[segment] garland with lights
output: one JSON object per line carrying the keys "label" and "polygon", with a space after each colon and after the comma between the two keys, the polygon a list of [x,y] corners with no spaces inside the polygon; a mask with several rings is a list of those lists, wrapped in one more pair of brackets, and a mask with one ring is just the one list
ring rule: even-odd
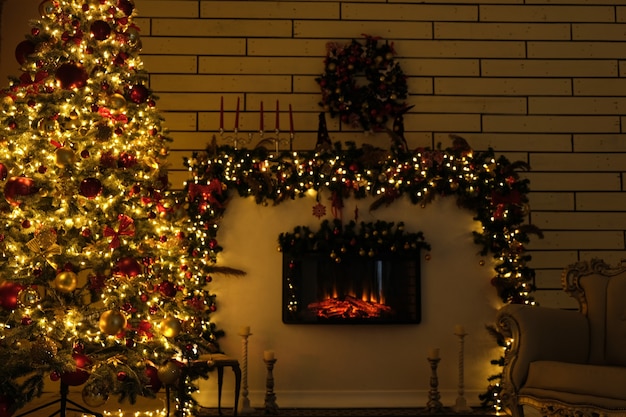
{"label": "garland with lights", "polygon": [[[191,158],[184,158],[184,164],[192,173],[193,179],[186,184],[188,192],[199,187],[207,191],[203,194],[195,194],[191,199],[190,209],[194,215],[211,199],[227,200],[229,195],[252,196],[258,204],[278,204],[285,201],[303,197],[311,190],[320,191],[325,190],[331,193],[334,209],[341,210],[343,198],[377,197],[370,210],[393,202],[404,195],[414,204],[427,204],[438,196],[455,196],[459,206],[475,211],[475,217],[482,225],[482,231],[474,232],[474,240],[483,256],[491,253],[496,261],[494,277],[492,283],[503,302],[532,303],[534,271],[526,265],[531,256],[525,253],[524,244],[530,241],[530,234],[542,235],[539,230],[525,222],[528,211],[528,180],[519,178],[519,171],[528,168],[524,162],[511,163],[503,155],[496,159],[493,151],[473,152],[463,138],[453,136],[453,146],[445,149],[418,149],[412,152],[397,153],[365,145],[359,148],[349,142],[345,150],[339,142],[334,145],[334,149],[325,152],[307,151],[270,153],[266,148],[236,149],[228,145],[217,146],[214,140],[204,152],[194,152]],[[221,210],[226,209],[221,203],[214,206]],[[215,221],[212,227],[217,228]]]}
{"label": "garland with lights", "polygon": [[[365,45],[353,39],[349,44],[341,45],[333,41],[326,45],[327,54],[324,60],[325,72],[315,80],[320,85],[322,96],[320,106],[332,116],[338,115],[343,123],[366,130],[383,130],[388,119],[402,113],[406,105],[398,100],[406,98],[408,93],[406,78],[398,62],[393,59],[396,54],[392,44],[386,42],[380,46],[378,42],[382,38],[365,35]],[[357,79],[364,76],[368,83],[358,86]]]}

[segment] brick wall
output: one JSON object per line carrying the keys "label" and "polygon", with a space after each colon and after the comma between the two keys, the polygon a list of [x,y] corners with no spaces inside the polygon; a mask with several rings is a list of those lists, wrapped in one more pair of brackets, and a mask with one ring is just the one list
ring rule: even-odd
{"label": "brick wall", "polygon": [[[172,182],[177,185],[187,178],[181,159],[195,149],[203,149],[219,126],[220,97],[224,96],[225,129],[233,129],[236,98],[241,100],[240,130],[247,132],[259,129],[259,102],[265,102],[265,129],[274,127],[275,101],[281,102],[281,127],[288,127],[287,106],[292,104],[296,131],[295,149],[311,149],[316,139],[319,88],[314,80],[322,71],[327,41],[347,41],[366,32],[394,42],[404,73],[409,76],[410,96],[406,102],[416,105],[405,119],[410,147],[447,145],[449,133],[462,134],[477,151],[492,147],[510,159],[529,161],[532,195],[530,221],[545,230],[544,240],[534,239],[529,246],[537,273],[538,299],[544,305],[572,306],[571,301],[560,292],[560,270],[566,264],[593,256],[602,257],[615,264],[625,257],[624,244],[626,194],[623,185],[626,138],[622,126],[626,100],[626,1],[620,0],[464,0],[263,1],[136,0],[143,45],[142,57],[174,141],[172,149]],[[1,75],[16,73],[12,50],[28,31],[27,20],[35,17],[40,0],[16,0],[0,0],[3,8],[27,17],[3,16],[3,25],[13,25],[10,31],[3,27]],[[338,125],[337,119],[327,118],[332,141],[370,142],[385,147],[388,140],[384,134],[371,135]]]}
{"label": "brick wall", "polygon": [[[626,137],[622,125],[626,102],[626,3],[622,0],[550,0],[374,1],[236,1],[136,0],[143,41],[143,58],[173,138],[172,167],[180,170],[182,157],[192,149],[202,149],[218,128],[220,96],[224,96],[226,130],[233,124],[236,97],[242,98],[241,131],[258,130],[260,101],[265,102],[266,126],[273,128],[274,104],[278,99],[284,112],[289,104],[293,105],[296,130],[295,148],[310,149],[315,142],[320,93],[314,78],[322,72],[326,41],[346,41],[365,32],[394,41],[402,69],[409,77],[410,96],[407,101],[415,106],[405,120],[410,147],[448,145],[450,132],[463,135],[477,151],[490,147],[512,159],[531,163],[531,222],[544,229],[545,238],[529,244],[537,274],[538,300],[544,304],[568,306],[572,303],[560,293],[560,270],[566,264],[596,255],[615,263],[623,258],[626,196],[623,185],[626,157]],[[328,119],[331,140],[386,144],[387,138],[340,127],[336,119]],[[287,125],[286,113],[281,114],[281,125]]]}

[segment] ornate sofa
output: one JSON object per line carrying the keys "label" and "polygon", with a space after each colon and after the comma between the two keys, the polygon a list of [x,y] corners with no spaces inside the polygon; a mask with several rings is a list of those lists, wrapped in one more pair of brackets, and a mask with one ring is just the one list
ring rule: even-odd
{"label": "ornate sofa", "polygon": [[506,305],[498,311],[496,325],[509,344],[505,350],[501,397],[501,403],[507,412],[515,417],[522,417],[527,410],[527,415],[592,417],[613,416],[626,416],[626,265],[613,267],[598,259],[572,264],[563,271],[562,282],[564,291],[579,301],[579,311],[515,304]]}

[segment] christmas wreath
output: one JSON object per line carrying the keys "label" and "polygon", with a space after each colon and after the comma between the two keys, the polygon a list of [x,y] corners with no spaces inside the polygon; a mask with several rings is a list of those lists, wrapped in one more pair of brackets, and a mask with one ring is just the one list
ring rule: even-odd
{"label": "christmas wreath", "polygon": [[[364,45],[356,40],[344,45],[333,42],[326,44],[325,72],[315,80],[320,86],[323,98],[319,104],[333,117],[338,114],[341,121],[354,127],[361,127],[365,130],[383,130],[388,119],[403,113],[407,105],[399,100],[405,99],[408,93],[407,80],[399,64],[393,59],[396,54],[392,44],[386,42],[379,44],[381,38],[363,34],[365,41]],[[365,76],[366,84],[357,83]]]}

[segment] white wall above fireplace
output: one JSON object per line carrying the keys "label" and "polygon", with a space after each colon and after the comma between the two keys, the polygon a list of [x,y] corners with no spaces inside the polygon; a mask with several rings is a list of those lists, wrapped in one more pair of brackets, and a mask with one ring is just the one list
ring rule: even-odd
{"label": "white wall above fireplace", "polygon": [[[274,350],[278,359],[274,369],[275,390],[279,407],[426,406],[430,369],[426,357],[432,348],[440,348],[439,381],[444,405],[453,405],[457,394],[459,340],[453,333],[455,325],[463,325],[468,333],[465,345],[465,395],[471,406],[479,403],[478,395],[486,391],[489,376],[500,371],[489,362],[500,355],[499,348],[484,326],[493,322],[495,310],[501,304],[489,280],[494,276],[491,259],[478,256],[479,247],[473,243],[472,231],[480,229],[480,224],[474,221],[472,212],[457,208],[455,198],[438,199],[425,207],[416,206],[404,199],[372,212],[367,209],[373,200],[344,200],[343,221],[351,221],[358,206],[358,221],[403,221],[407,232],[423,231],[427,242],[432,246],[429,260],[422,259],[422,323],[412,325],[288,325],[282,323],[282,255],[277,249],[280,232],[291,232],[296,225],[306,225],[316,230],[322,220],[311,215],[315,198],[305,198],[273,206],[258,206],[252,199],[236,198],[230,202],[218,233],[218,241],[225,248],[218,259],[220,265],[238,268],[248,272],[244,277],[216,276],[210,288],[217,294],[218,310],[213,316],[214,322],[228,333],[220,342],[222,349],[231,356],[241,358],[242,340],[237,334],[244,325],[252,327],[248,347],[248,382],[252,406],[262,407],[264,398],[266,373],[262,359],[264,350]],[[201,384],[201,392],[214,392],[216,382],[214,378]],[[201,394],[198,398],[203,405],[212,406],[216,404],[214,396]],[[231,398],[227,371],[223,404],[230,404]],[[319,201],[327,207],[328,219],[332,219],[328,196],[323,196]]]}

